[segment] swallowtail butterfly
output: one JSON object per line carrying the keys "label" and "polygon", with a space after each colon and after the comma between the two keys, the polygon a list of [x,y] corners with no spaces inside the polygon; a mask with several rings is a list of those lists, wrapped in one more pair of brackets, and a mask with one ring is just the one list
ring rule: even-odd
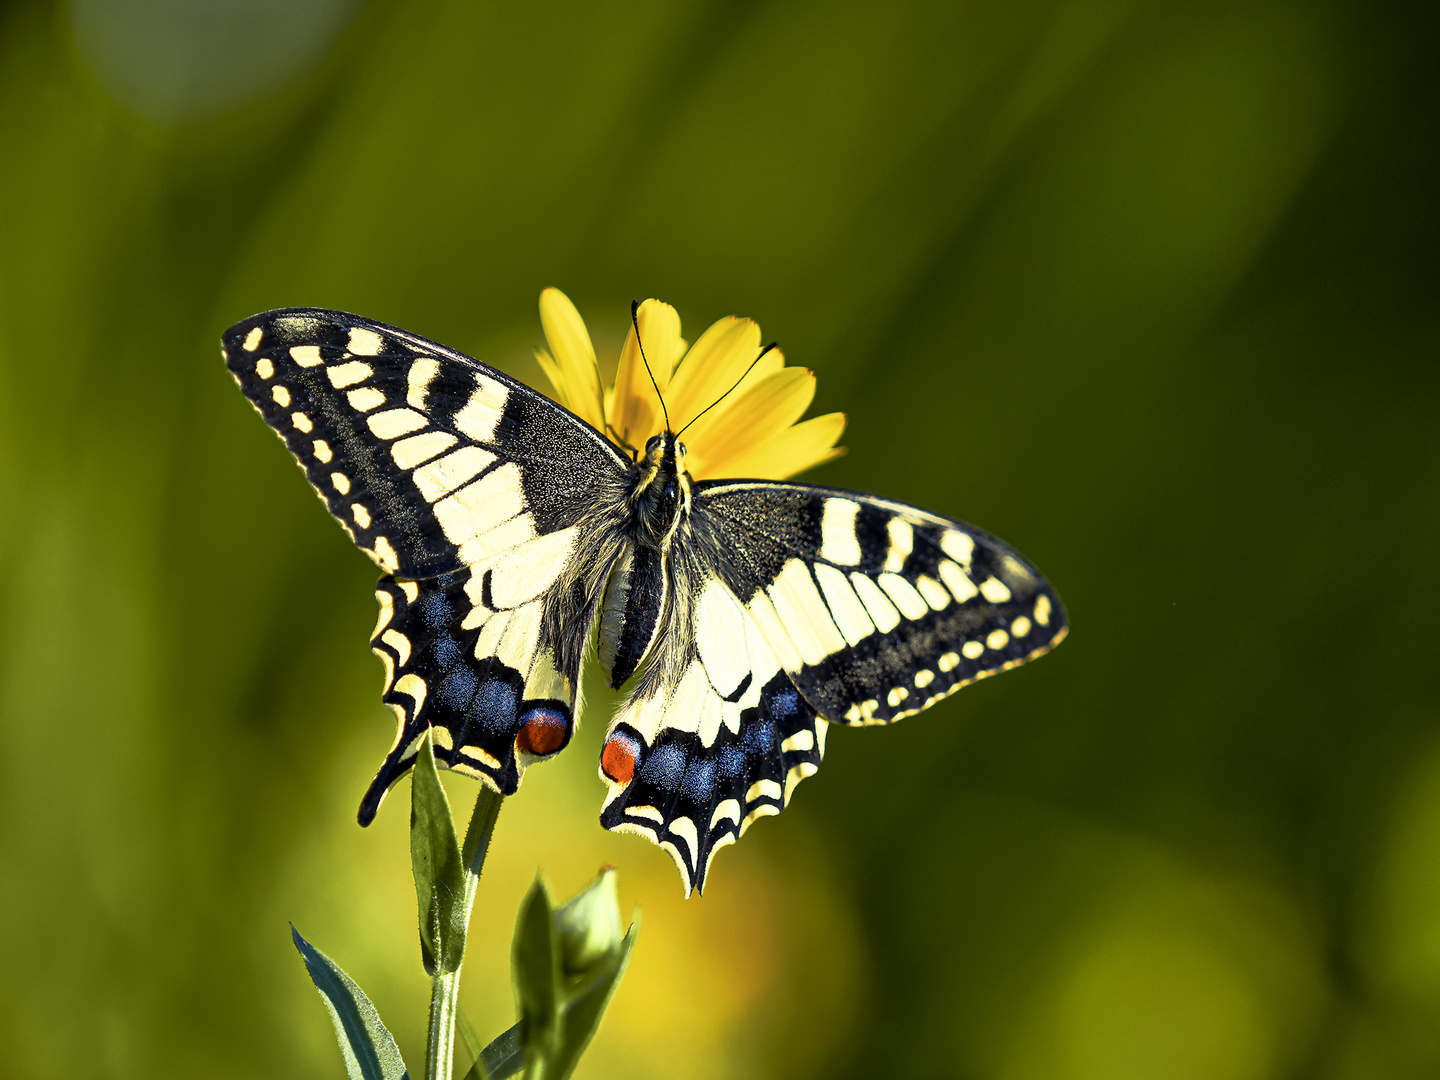
{"label": "swallowtail butterfly", "polygon": [[242,320],[223,336],[222,352],[241,389],[294,455],[333,516],[384,572],[376,590],[381,612],[371,643],[386,668],[384,698],[400,718],[397,737],[360,805],[359,821],[368,825],[386,793],[409,768],[428,727],[439,763],[513,794],[527,766],[564,750],[578,722],[581,667],[593,627],[611,686],[633,685],[602,746],[600,769],[608,788],[600,819],[608,829],[642,834],[672,854],[688,892],[702,887],[712,858],[759,817],[779,813],[799,781],[818,770],[829,726],[884,724],[920,711],[972,681],[1024,663],[1056,645],[1067,631],[1063,607],[1041,575],[1012,548],[968,525],[872,495],[805,484],[740,480],[690,481],[683,442],[666,430],[631,458],[577,416],[496,369],[419,336],[352,315],[322,309],[285,309]]}

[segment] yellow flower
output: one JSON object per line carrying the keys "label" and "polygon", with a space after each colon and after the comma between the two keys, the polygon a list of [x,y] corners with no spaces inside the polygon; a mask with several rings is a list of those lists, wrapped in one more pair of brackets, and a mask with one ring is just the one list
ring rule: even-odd
{"label": "yellow flower", "polygon": [[761,357],[761,332],[755,321],[731,317],[716,322],[687,350],[676,310],[663,302],[649,299],[639,306],[636,320],[656,386],[651,386],[632,327],[621,350],[613,386],[604,388],[593,344],[578,311],[563,293],[551,287],[540,294],[540,314],[550,350],[538,349],[535,356],[555,389],[555,398],[632,456],[665,426],[655,387],[662,393],[672,429],[677,432],[695,420],[684,436],[687,469],[695,480],[722,478],[784,479],[844,453],[834,445],[846,425],[843,413],[831,413],[797,423],[814,398],[815,377],[807,368],[786,367],[780,349],[771,349]]}

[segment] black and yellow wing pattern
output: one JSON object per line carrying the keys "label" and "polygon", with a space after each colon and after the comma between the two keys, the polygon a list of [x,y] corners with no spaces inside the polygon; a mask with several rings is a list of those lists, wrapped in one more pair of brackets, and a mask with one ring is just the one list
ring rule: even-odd
{"label": "black and yellow wing pattern", "polygon": [[614,722],[604,770],[611,787],[601,820],[610,828],[645,835],[671,853],[688,885],[700,886],[715,852],[736,840],[755,819],[781,812],[798,782],[819,768],[829,725],[885,724],[920,711],[971,682],[1021,664],[1056,645],[1066,633],[1064,609],[1042,576],[1016,552],[979,529],[910,506],[854,492],[790,483],[716,480],[695,485],[688,575],[693,603],[651,665],[672,675],[640,689]]}
{"label": "black and yellow wing pattern", "polygon": [[241,322],[225,334],[222,345],[228,366],[245,394],[294,455],[323,502],[357,544],[386,572],[376,589],[381,614],[371,642],[386,668],[384,699],[400,718],[397,739],[360,806],[361,823],[371,821],[384,794],[407,770],[427,728],[433,730],[436,754],[444,764],[513,793],[526,763],[560,751],[573,732],[580,668],[595,598],[605,568],[595,566],[593,514],[623,483],[629,463],[587,424],[502,373],[442,346],[369,320],[323,309],[273,311]]}
{"label": "black and yellow wing pattern", "polygon": [[359,818],[367,824],[430,730],[441,763],[513,794],[527,765],[563,750],[578,723],[581,664],[594,629],[614,684],[631,681],[631,692],[610,725],[599,766],[608,788],[600,819],[608,829],[641,834],[671,853],[688,893],[702,887],[713,856],[758,818],[780,812],[799,781],[818,770],[830,725],[884,724],[919,711],[967,684],[1040,655],[1063,639],[1068,625],[1060,601],[1033,566],[1003,543],[971,526],[871,495],[801,484],[737,480],[691,482],[683,467],[684,444],[667,432],[633,460],[572,413],[485,364],[409,333],[352,315],[319,309],[286,309],[246,319],[224,334],[222,348],[231,373],[267,423],[279,434],[334,517],[384,572],[376,590],[381,612],[371,643],[385,666],[384,699],[398,715],[397,737],[362,802]]}

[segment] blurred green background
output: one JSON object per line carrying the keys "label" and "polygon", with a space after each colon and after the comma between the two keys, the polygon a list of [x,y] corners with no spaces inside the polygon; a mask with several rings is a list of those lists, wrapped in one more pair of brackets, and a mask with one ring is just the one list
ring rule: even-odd
{"label": "blurred green background", "polygon": [[820,378],[816,411],[847,410],[851,453],[813,478],[904,498],[1003,535],[1044,568],[1068,603],[1075,631],[1059,652],[887,730],[835,731],[823,772],[721,859],[705,899],[684,903],[667,855],[599,828],[595,754],[611,700],[594,680],[579,746],[533,774],[503,813],[461,995],[482,1035],[511,1023],[507,944],[518,899],[538,867],[564,896],[610,861],[645,922],[635,961],[582,1077],[952,1077],[979,1080],[1379,1080],[1440,1076],[1440,570],[1440,372],[1440,13],[1422,0],[1019,0],[1013,3],[575,3],[78,0],[0,7],[0,1073],[13,1077],[340,1076],[330,1024],[288,940],[287,918],[366,986],[416,1065],[425,1021],[401,787],[369,831],[353,824],[357,802],[394,731],[369,649],[374,570],[332,523],[225,373],[216,348],[222,328],[261,308],[306,304],[350,309],[438,339],[534,381],[540,288],[567,290],[604,346],[618,344],[632,296],[670,300],[691,337],[719,315],[747,314]]}

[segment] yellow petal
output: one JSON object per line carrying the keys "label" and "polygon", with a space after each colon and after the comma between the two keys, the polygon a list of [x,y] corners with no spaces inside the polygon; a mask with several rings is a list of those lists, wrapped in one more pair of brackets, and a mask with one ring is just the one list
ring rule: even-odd
{"label": "yellow petal", "polygon": [[720,320],[706,331],[689,351],[676,370],[666,397],[671,419],[677,430],[735,385],[759,353],[760,329],[752,320],[730,317]]}
{"label": "yellow petal", "polygon": [[779,434],[800,418],[813,400],[816,380],[813,374],[805,368],[788,367],[762,377],[756,385],[732,395],[733,403],[729,400],[699,418],[686,432],[686,444],[703,450],[703,460],[722,460]]}
{"label": "yellow petal", "polygon": [[594,349],[582,319],[571,301],[559,289],[547,288],[541,293],[540,310],[542,324],[564,389],[567,407],[587,422],[603,431],[604,418],[600,379]]}
{"label": "yellow petal", "polygon": [[564,383],[554,359],[546,349],[536,348],[534,352],[534,357],[554,389],[553,398],[568,409],[570,407]]}
{"label": "yellow petal", "polygon": [[708,465],[702,475],[690,470],[695,480],[719,477],[782,480],[843,454],[844,450],[833,445],[843,432],[846,420],[843,413],[832,413],[816,417],[790,428],[725,460],[717,460]]}
{"label": "yellow petal", "polygon": [[654,300],[647,300],[640,305],[636,314],[645,356],[649,361],[656,385],[646,371],[633,326],[627,336],[620,355],[613,396],[607,413],[614,436],[621,438],[633,448],[643,449],[646,439],[664,429],[656,388],[663,394],[668,386],[674,365],[673,359],[682,345],[679,314],[670,305]]}
{"label": "yellow petal", "polygon": [[676,350],[673,356],[668,359],[669,376],[666,383],[662,384],[668,386],[668,380],[673,379],[674,372],[679,366],[689,348],[689,344],[685,339],[679,338],[676,344]]}

